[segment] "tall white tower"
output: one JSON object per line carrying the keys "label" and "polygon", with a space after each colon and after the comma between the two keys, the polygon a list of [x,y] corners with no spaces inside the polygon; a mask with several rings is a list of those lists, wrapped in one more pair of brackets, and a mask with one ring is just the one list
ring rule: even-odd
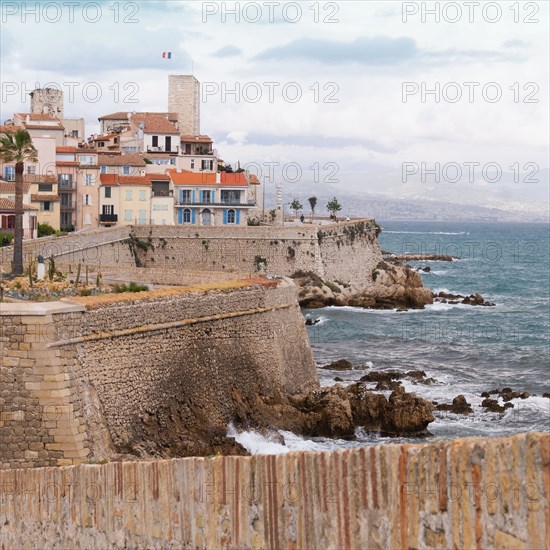
{"label": "tall white tower", "polygon": [[62,119],[64,118],[64,108],[63,91],[56,88],[38,88],[29,94],[31,98],[30,106],[31,104],[30,113],[33,114],[47,114]]}
{"label": "tall white tower", "polygon": [[181,134],[190,135],[200,135],[200,82],[192,75],[169,75],[168,102],[168,111],[173,112],[178,114],[178,127]]}

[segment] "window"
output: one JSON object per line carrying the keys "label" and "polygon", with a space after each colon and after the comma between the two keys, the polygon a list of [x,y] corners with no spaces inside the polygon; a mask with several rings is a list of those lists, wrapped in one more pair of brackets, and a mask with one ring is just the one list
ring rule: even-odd
{"label": "window", "polygon": [[152,207],[152,210],[155,211],[168,211],[168,205],[156,204],[155,203]]}
{"label": "window", "polygon": [[239,204],[240,202],[241,191],[231,190],[221,190],[221,202],[225,204]]}
{"label": "window", "polygon": [[131,174],[131,170],[130,166],[126,165],[124,166],[123,167],[123,175],[129,175]]}
{"label": "window", "polygon": [[132,221],[132,210],[130,209],[126,209],[125,212],[125,221]]}
{"label": "window", "polygon": [[35,175],[36,173],[36,167],[34,166],[27,166],[27,174],[30,175]]}
{"label": "window", "polygon": [[176,163],[176,159],[175,157],[171,157],[170,160],[170,164],[175,165]]}
{"label": "window", "polygon": [[100,167],[100,174],[106,174],[107,172],[107,167],[103,165],[101,166]]}
{"label": "window", "polygon": [[125,147],[121,147],[121,151],[124,153],[135,153],[139,152],[139,147],[127,146]]}
{"label": "window", "polygon": [[140,190],[140,201],[145,201],[146,199],[146,190]]}
{"label": "window", "polygon": [[190,166],[191,170],[194,170],[195,166],[195,159],[191,159],[190,164]]}
{"label": "window", "polygon": [[102,141],[98,141],[100,142],[97,142],[97,147],[104,147],[105,145],[106,144]]}
{"label": "window", "polygon": [[111,194],[112,190],[111,187],[105,187],[105,192],[104,194],[105,198],[111,198]]}
{"label": "window", "polygon": [[110,215],[114,214],[114,206],[112,205],[103,205],[102,208],[102,213],[105,215]]}
{"label": "window", "polygon": [[233,209],[227,211],[227,223],[230,224],[235,224],[236,220],[235,210],[231,210]]}
{"label": "window", "polygon": [[180,193],[180,203],[183,204],[187,204],[191,203],[192,199],[191,190],[181,190]]}
{"label": "window", "polygon": [[79,157],[79,161],[81,165],[91,165],[95,164],[94,161],[94,156],[88,155],[82,155],[80,156]]}
{"label": "window", "polygon": [[38,191],[41,192],[52,192],[53,190],[53,184],[39,183],[38,186]]}
{"label": "window", "polygon": [[83,205],[86,206],[90,206],[92,203],[91,199],[91,195],[87,194],[84,194],[83,197]]}
{"label": "window", "polygon": [[152,136],[152,147],[158,147],[158,136]]}
{"label": "window", "polygon": [[48,211],[48,212],[53,211],[53,206],[51,202],[49,201],[42,201],[40,204],[40,210],[45,212]]}
{"label": "window", "polygon": [[211,191],[202,191],[202,203],[206,204],[210,204],[212,201],[212,195]]}
{"label": "window", "polygon": [[183,223],[191,223],[191,210],[189,209],[184,209],[183,212]]}
{"label": "window", "polygon": [[15,167],[10,166],[6,166],[5,169],[5,180],[8,181],[15,181]]}
{"label": "window", "polygon": [[58,177],[58,183],[60,188],[63,189],[71,189],[72,187],[72,175],[70,174],[59,174]]}
{"label": "window", "polygon": [[202,160],[201,165],[201,169],[204,170],[212,170],[213,168],[213,161],[211,160]]}
{"label": "window", "polygon": [[91,225],[91,215],[92,214],[89,213],[85,214],[85,218],[84,223],[86,225]]}
{"label": "window", "polygon": [[79,133],[78,130],[73,130],[72,129],[71,134],[73,138],[77,138],[79,137]]}
{"label": "window", "polygon": [[146,224],[146,210],[144,209],[140,209],[139,212],[139,224]]}
{"label": "window", "polygon": [[126,199],[127,201],[131,201],[132,199],[132,190],[126,190]]}
{"label": "window", "polygon": [[85,174],[84,177],[84,183],[86,186],[90,186],[93,185],[93,175],[91,174]]}

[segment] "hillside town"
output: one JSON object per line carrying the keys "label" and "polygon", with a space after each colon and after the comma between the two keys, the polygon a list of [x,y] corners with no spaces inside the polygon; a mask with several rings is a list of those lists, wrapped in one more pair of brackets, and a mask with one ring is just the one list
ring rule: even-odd
{"label": "hillside town", "polygon": [[[86,137],[84,118],[65,118],[63,91],[52,88],[37,89],[30,93],[30,113],[16,113],[0,127],[0,135],[22,128],[28,132],[37,151],[37,162],[26,162],[23,180],[23,239],[37,238],[39,224],[63,232],[121,225],[164,225],[237,226],[252,223],[262,216],[263,190],[257,177],[247,171],[224,164],[210,137],[200,133],[200,83],[193,75],[169,75],[167,112],[117,112],[99,116],[100,133]],[[0,163],[0,233],[11,234],[15,227],[15,163]]]}

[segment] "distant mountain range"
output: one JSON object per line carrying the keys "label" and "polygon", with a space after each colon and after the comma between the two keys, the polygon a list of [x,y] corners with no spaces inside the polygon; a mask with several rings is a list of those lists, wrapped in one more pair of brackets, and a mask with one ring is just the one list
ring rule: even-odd
{"label": "distant mountain range", "polygon": [[[310,213],[308,198],[315,195],[317,199],[316,215],[327,215],[326,203],[336,196],[342,207],[340,215],[353,217],[368,216],[379,220],[428,221],[460,221],[549,222],[548,205],[531,206],[518,203],[504,208],[500,206],[481,206],[418,198],[394,198],[382,195],[354,192],[324,185],[320,188],[314,185],[306,184],[299,187],[283,189],[285,208],[285,212],[291,213],[290,204],[296,197],[304,207],[304,215]],[[275,207],[275,191],[268,188],[266,194],[266,209]]]}

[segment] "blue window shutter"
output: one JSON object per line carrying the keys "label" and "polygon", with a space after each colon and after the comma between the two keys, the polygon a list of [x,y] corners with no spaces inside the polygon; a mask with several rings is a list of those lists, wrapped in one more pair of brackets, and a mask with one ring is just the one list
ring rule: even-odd
{"label": "blue window shutter", "polygon": [[183,224],[183,209],[180,208],[178,211],[178,224]]}
{"label": "blue window shutter", "polygon": [[184,192],[183,194],[183,189],[180,189],[180,201],[179,199],[180,204],[183,203],[183,198]]}
{"label": "blue window shutter", "polygon": [[192,190],[192,203],[195,203],[195,190]]}
{"label": "blue window shutter", "polygon": [[225,209],[223,211],[223,224],[227,224],[228,220],[228,211],[229,210]]}
{"label": "blue window shutter", "polygon": [[236,211],[236,215],[235,222],[237,225],[240,224],[240,211],[238,208]]}
{"label": "blue window shutter", "polygon": [[9,168],[7,165],[5,168],[5,174],[4,178],[7,182],[9,179]]}
{"label": "blue window shutter", "polygon": [[196,222],[196,209],[192,209],[191,214],[191,220],[192,224],[195,224]]}
{"label": "blue window shutter", "polygon": [[215,190],[212,190],[211,197],[211,202],[214,203],[215,203]]}
{"label": "blue window shutter", "polygon": [[202,203],[203,201],[203,191],[201,191],[203,190],[199,191],[199,202]]}

